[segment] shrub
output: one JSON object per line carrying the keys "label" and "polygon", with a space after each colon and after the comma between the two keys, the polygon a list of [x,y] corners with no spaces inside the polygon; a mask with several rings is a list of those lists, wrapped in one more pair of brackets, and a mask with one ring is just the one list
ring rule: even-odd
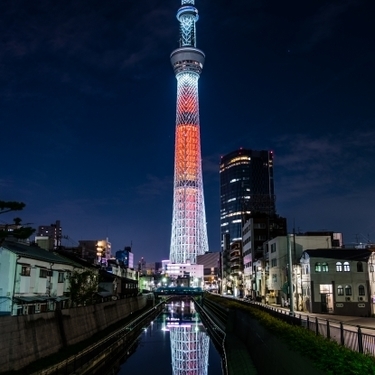
{"label": "shrub", "polygon": [[311,359],[315,365],[329,375],[354,375],[358,374],[375,375],[375,361],[374,357],[353,351],[343,346],[339,345],[336,341],[330,340],[322,336],[317,336],[311,331],[299,326],[294,326],[287,323],[252,305],[245,305],[237,301],[224,298],[218,296],[208,295],[207,297],[228,308],[240,309],[256,319],[271,332],[275,333],[279,337],[283,339],[294,350]]}

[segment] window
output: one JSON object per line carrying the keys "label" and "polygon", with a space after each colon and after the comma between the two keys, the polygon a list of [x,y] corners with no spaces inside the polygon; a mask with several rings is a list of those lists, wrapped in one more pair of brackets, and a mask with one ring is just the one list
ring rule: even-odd
{"label": "window", "polygon": [[275,258],[276,259],[271,259],[271,267],[276,267],[277,265],[277,259]]}
{"label": "window", "polygon": [[309,274],[309,267],[307,264],[303,265],[302,272],[302,273],[306,275]]}
{"label": "window", "polygon": [[349,272],[350,270],[350,266],[349,262],[344,262],[344,270],[345,272]]}
{"label": "window", "polygon": [[321,265],[322,264],[318,262],[318,263],[315,264],[315,272],[321,272],[322,270]]}
{"label": "window", "polygon": [[336,271],[338,272],[342,272],[342,263],[341,262],[337,262],[336,265]]}
{"label": "window", "polygon": [[328,263],[322,263],[322,272],[328,272]]}
{"label": "window", "polygon": [[352,289],[350,285],[346,285],[345,288],[345,295],[347,296],[351,296],[352,294]]}
{"label": "window", "polygon": [[21,271],[21,275],[24,276],[30,276],[30,266],[28,265],[22,265]]}
{"label": "window", "polygon": [[277,274],[272,274],[272,283],[277,283]]}
{"label": "window", "polygon": [[40,271],[39,277],[42,278],[46,278],[48,273],[47,270],[48,269],[45,269],[41,268]]}
{"label": "window", "polygon": [[344,290],[342,285],[339,285],[337,288],[337,295],[339,296],[343,296],[344,294]]}
{"label": "window", "polygon": [[58,275],[58,283],[63,283],[64,281],[64,274],[63,272],[59,272]]}
{"label": "window", "polygon": [[365,294],[365,287],[363,285],[359,285],[358,288],[358,292],[359,296],[364,296]]}
{"label": "window", "polygon": [[272,243],[271,246],[271,253],[277,252],[276,251],[276,243]]}
{"label": "window", "polygon": [[363,272],[363,263],[362,262],[358,262],[357,265],[357,272]]}

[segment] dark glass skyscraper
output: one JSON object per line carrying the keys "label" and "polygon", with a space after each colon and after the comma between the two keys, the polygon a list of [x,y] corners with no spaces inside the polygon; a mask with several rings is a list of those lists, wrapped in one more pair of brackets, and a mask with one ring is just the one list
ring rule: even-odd
{"label": "dark glass skyscraper", "polygon": [[221,202],[220,209],[221,237],[222,241],[224,235],[229,236],[229,242],[231,243],[242,238],[242,225],[247,217],[256,213],[263,213],[271,216],[275,214],[275,202],[273,172],[273,152],[264,150],[258,151],[247,149],[239,149],[226,155],[221,158],[220,171],[220,196]]}

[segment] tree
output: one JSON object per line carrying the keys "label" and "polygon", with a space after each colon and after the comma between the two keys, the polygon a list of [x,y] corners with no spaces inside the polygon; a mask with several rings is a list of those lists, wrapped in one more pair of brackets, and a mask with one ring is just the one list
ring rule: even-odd
{"label": "tree", "polygon": [[[0,230],[0,245],[6,237],[11,236],[18,239],[26,239],[30,237],[36,230],[28,226],[23,226],[21,223],[22,220],[18,217],[13,219],[14,224],[5,224]],[[8,201],[0,201],[0,214],[3,214],[14,211],[21,211],[26,206],[24,202]]]}
{"label": "tree", "polygon": [[69,278],[70,282],[70,286],[69,288],[70,294],[70,298],[72,302],[78,305],[86,305],[92,303],[95,295],[98,291],[99,279],[97,274],[90,270],[85,270],[83,271],[74,271]]}

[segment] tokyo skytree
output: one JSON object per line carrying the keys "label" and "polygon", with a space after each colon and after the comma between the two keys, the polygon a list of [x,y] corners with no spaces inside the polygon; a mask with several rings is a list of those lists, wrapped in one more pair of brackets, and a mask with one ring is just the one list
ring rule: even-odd
{"label": "tokyo skytree", "polygon": [[198,90],[198,80],[202,71],[205,58],[204,52],[196,48],[196,23],[199,17],[194,0],[181,0],[181,6],[177,13],[177,18],[180,23],[180,33],[179,48],[173,51],[170,57],[177,81],[177,98],[175,144],[174,179],[173,211],[170,256],[170,263],[188,263],[195,264],[197,255],[201,255],[208,251],[208,245],[202,175]]}

